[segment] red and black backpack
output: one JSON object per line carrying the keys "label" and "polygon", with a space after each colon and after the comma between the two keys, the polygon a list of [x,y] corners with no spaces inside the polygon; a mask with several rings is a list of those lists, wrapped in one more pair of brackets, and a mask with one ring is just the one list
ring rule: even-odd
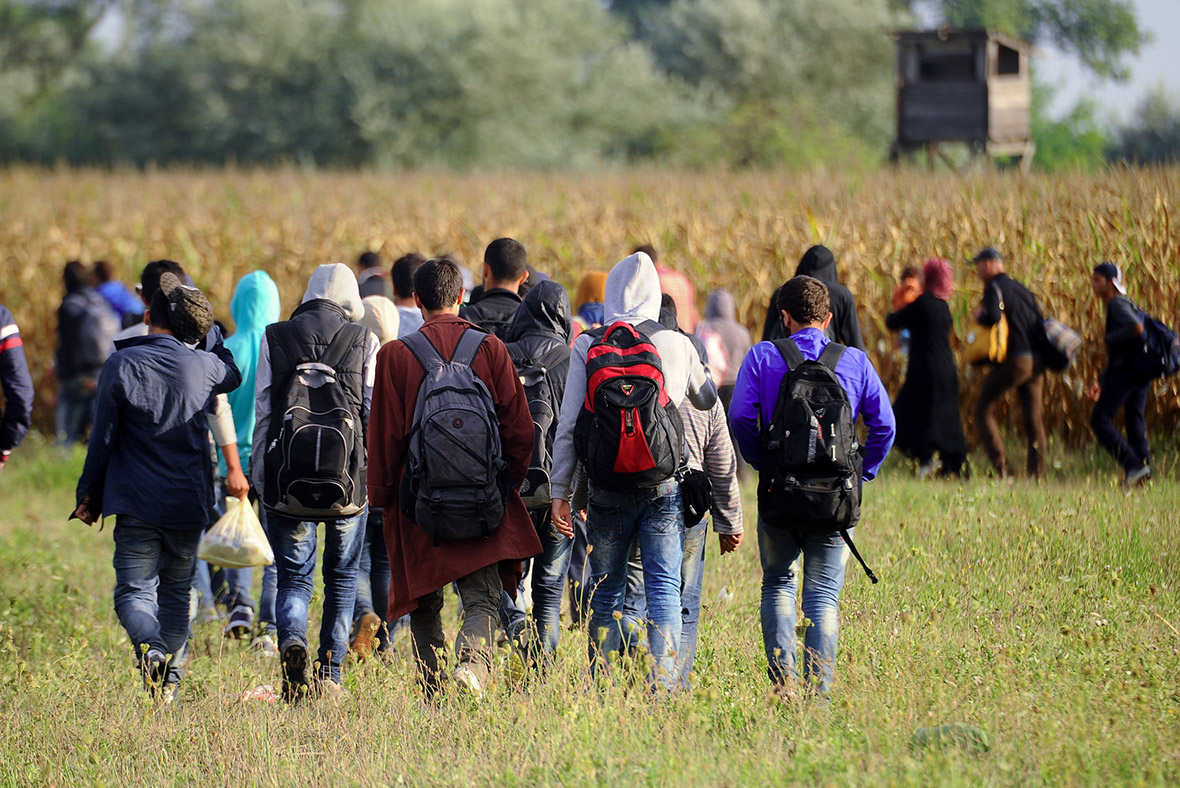
{"label": "red and black backpack", "polygon": [[653,487],[672,477],[680,467],[684,444],[684,431],[678,410],[666,393],[660,356],[649,335],[665,328],[648,320],[637,327],[620,321],[591,331],[595,338],[588,349],[586,359],[587,395],[575,426],[575,446],[592,482],[605,489],[625,491]]}

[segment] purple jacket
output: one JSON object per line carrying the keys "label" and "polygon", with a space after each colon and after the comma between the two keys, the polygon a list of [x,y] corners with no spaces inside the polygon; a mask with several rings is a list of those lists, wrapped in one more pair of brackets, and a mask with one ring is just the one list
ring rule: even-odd
{"label": "purple jacket", "polygon": [[[773,342],[763,341],[756,344],[746,356],[739,371],[729,411],[729,420],[742,455],[751,466],[758,469],[761,444],[760,426],[762,413],[768,420],[773,413],[787,365]],[[877,373],[865,354],[854,348],[847,348],[836,367],[836,376],[847,393],[853,417],[861,416],[868,429],[868,436],[865,443],[863,476],[866,481],[873,480],[894,441],[896,429],[894,416],[888,395]],[[820,330],[807,328],[791,336],[807,360],[816,360],[830,341]]]}

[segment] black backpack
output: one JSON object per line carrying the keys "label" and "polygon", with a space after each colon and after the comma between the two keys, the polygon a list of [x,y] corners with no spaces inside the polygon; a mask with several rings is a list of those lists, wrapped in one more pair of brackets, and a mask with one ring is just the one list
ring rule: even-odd
{"label": "black backpack", "polygon": [[839,532],[873,583],[879,582],[859,554],[848,533],[860,517],[863,460],[848,397],[834,371],[846,347],[831,341],[816,361],[806,360],[793,339],[775,339],[774,343],[789,368],[782,381],[772,417],[762,431],[762,464],[758,489],[759,515],[765,523],[823,535]]}
{"label": "black backpack", "polygon": [[[356,345],[368,331],[361,325],[347,324],[338,331],[318,358],[304,358],[294,365],[274,400],[267,444],[265,449],[263,504],[270,511],[291,518],[315,522],[348,518],[361,512],[367,500],[365,485],[365,445],[359,392],[350,391],[341,379],[343,373],[361,374],[361,370],[344,370]],[[275,348],[281,339],[275,333],[270,345]]]}
{"label": "black backpack", "polygon": [[680,469],[685,442],[683,426],[678,410],[666,393],[660,357],[649,335],[664,328],[647,320],[638,328],[620,320],[609,326],[591,331],[595,338],[587,350],[586,363],[587,395],[575,426],[574,438],[577,454],[583,461],[590,480],[604,489],[626,491],[654,487],[673,476]]}
{"label": "black backpack", "polygon": [[550,378],[550,372],[543,359],[539,362],[530,360],[517,366],[517,372],[523,388],[534,425],[534,446],[525,480],[521,485],[520,493],[525,506],[531,510],[546,509],[551,505],[550,488],[554,427],[561,404],[557,399],[555,390]]}
{"label": "black backpack", "polygon": [[1180,339],[1175,332],[1162,322],[1141,311],[1144,330],[1131,362],[1134,377],[1144,382],[1176,374],[1180,369]]}
{"label": "black backpack", "polygon": [[417,331],[401,339],[426,372],[418,391],[409,443],[408,460],[400,488],[399,504],[403,514],[434,539],[435,546],[441,542],[491,536],[503,518],[510,489],[507,463],[503,460],[498,416],[489,389],[470,366],[487,333],[470,327],[463,334],[451,359],[445,362],[426,334]]}

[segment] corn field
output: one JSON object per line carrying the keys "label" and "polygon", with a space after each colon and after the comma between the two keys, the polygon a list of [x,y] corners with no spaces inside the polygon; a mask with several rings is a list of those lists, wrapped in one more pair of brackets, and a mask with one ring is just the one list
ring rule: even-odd
{"label": "corn field", "polygon": [[[237,279],[255,268],[268,271],[279,285],[285,312],[296,306],[312,267],[323,262],[351,262],[365,249],[380,251],[390,261],[412,249],[429,256],[450,252],[478,276],[485,244],[505,234],[525,243],[532,264],[572,288],[583,271],[608,268],[638,243],[653,242],[665,263],[691,276],[701,309],[710,290],[726,286],[736,297],[739,317],[758,339],[767,301],[810,244],[824,243],[836,253],[842,280],[857,297],[866,342],[890,392],[899,390],[903,372],[895,342],[883,326],[891,291],[901,270],[932,256],[946,257],[956,269],[956,291],[950,302],[958,336],[964,336],[981,287],[965,260],[983,245],[995,245],[1008,257],[1008,271],[1037,294],[1044,312],[1080,330],[1087,340],[1079,360],[1064,374],[1048,376],[1045,425],[1058,441],[1073,445],[1088,441],[1090,403],[1081,392],[1103,365],[1103,307],[1089,292],[1089,273],[1105,258],[1123,265],[1132,300],[1174,327],[1180,317],[1180,231],[1170,222],[1180,200],[1180,167],[1157,169],[1118,169],[1095,175],[1026,176],[986,172],[966,176],[899,171],[860,176],[671,173],[658,171],[595,174],[382,174],[231,170],[119,172],[19,169],[0,171],[0,301],[12,310],[21,326],[37,391],[36,425],[50,432],[54,391],[52,366],[63,263],[107,259],[126,283],[135,283],[145,262],[163,257],[179,261],[211,299],[219,318],[229,325],[228,304]],[[1147,415],[1153,432],[1174,431],[1180,420],[1180,381],[1174,378],[1156,384]],[[963,372],[962,403],[966,419],[981,373]]]}

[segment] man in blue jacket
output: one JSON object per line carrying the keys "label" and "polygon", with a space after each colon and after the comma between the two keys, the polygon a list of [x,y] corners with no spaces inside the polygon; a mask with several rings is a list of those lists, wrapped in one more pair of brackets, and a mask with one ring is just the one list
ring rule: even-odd
{"label": "man in blue jacket", "polygon": [[[792,698],[798,674],[796,666],[796,562],[802,552],[804,558],[802,610],[811,625],[807,628],[804,645],[804,680],[825,699],[833,681],[838,635],[838,603],[845,576],[848,548],[838,532],[820,536],[811,531],[805,534],[786,526],[766,523],[760,511],[757,527],[762,569],[761,620],[770,678],[782,694]],[[738,374],[730,410],[730,423],[742,455],[755,470],[761,467],[761,429],[772,416],[788,366],[773,342],[762,341],[749,351]],[[863,481],[873,480],[894,441],[895,421],[887,392],[865,353],[850,347],[845,349],[833,371],[847,395],[853,419],[861,416],[869,432],[863,450]],[[818,360],[830,341],[824,334],[832,318],[827,287],[820,280],[807,276],[795,276],[777,292],[777,308],[787,336],[796,343],[805,360]]]}
{"label": "man in blue jacket", "polygon": [[220,342],[208,353],[191,347],[205,337],[213,322],[212,308],[200,290],[183,286],[173,274],[164,274],[148,308],[149,335],[122,341],[101,371],[97,389],[95,418],[83,471],[77,487],[75,517],[90,525],[107,515],[115,515],[115,610],[130,639],[147,688],[166,703],[172,700],[181,675],[179,666],[189,634],[189,600],[198,543],[213,508],[213,469],[207,441],[207,407],[214,396],[237,388],[242,378],[230,352]]}

